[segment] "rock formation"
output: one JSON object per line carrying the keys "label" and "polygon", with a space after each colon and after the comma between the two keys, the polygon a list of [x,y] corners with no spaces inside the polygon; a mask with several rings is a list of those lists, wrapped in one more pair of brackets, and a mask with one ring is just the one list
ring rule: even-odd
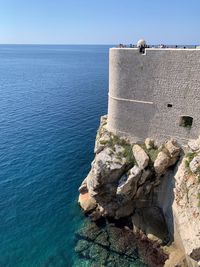
{"label": "rock formation", "polygon": [[[128,139],[117,136],[107,130],[107,117],[103,115],[97,135],[94,152],[95,152],[95,158],[91,165],[91,170],[79,188],[80,193],[79,200],[80,205],[86,213],[90,213],[91,220],[96,220],[102,217],[107,218],[112,218],[116,220],[127,217],[131,218],[132,222],[132,230],[135,235],[144,235],[149,241],[154,242],[162,246],[169,256],[165,266],[200,266],[200,139],[196,140],[190,141],[187,148],[180,147],[176,140],[170,139],[158,147],[152,139],[148,138],[142,143],[131,143]],[[80,250],[86,246],[85,242],[81,241],[76,250]],[[152,262],[147,264],[154,266]],[[164,261],[163,264],[158,266],[164,266]]]}

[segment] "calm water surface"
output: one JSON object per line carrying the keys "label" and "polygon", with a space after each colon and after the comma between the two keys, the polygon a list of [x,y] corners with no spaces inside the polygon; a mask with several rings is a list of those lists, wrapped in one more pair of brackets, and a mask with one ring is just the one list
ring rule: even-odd
{"label": "calm water surface", "polygon": [[81,182],[88,172],[92,158],[96,131],[99,123],[99,117],[107,112],[108,68],[108,46],[36,46],[0,45],[0,52],[0,186],[0,267],[63,266],[71,266],[76,258],[74,251],[74,232],[82,222],[83,218],[77,204],[77,189]]}

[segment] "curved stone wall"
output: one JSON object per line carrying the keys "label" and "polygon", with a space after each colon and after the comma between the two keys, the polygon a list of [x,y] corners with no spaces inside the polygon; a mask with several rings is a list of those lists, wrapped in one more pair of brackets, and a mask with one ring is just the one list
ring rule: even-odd
{"label": "curved stone wall", "polygon": [[[108,117],[108,129],[113,132],[120,135],[125,135],[137,141],[143,140],[147,137],[152,137],[159,141],[162,141],[171,137],[178,139],[180,143],[184,143],[189,139],[196,138],[200,133],[200,50],[194,49],[167,49],[149,48],[145,50],[145,54],[141,54],[137,48],[111,48],[109,59],[109,94]],[[182,116],[189,116],[193,118],[192,127],[186,127],[180,126],[180,121]]]}

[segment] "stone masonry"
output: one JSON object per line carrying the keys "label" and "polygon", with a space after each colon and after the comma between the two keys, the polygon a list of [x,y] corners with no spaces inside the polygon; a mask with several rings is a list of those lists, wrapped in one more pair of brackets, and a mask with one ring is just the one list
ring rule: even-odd
{"label": "stone masonry", "polygon": [[[148,137],[153,138],[159,142],[162,142],[167,139],[172,138],[178,139],[179,143],[184,144],[190,139],[197,138],[200,132],[200,50],[196,49],[175,49],[167,48],[163,49],[155,48],[146,48],[144,54],[140,53],[138,48],[110,48],[109,71],[109,94],[108,117],[108,130],[119,135],[130,137],[135,141],[141,141]],[[191,125],[184,125],[184,118],[189,118]]]}

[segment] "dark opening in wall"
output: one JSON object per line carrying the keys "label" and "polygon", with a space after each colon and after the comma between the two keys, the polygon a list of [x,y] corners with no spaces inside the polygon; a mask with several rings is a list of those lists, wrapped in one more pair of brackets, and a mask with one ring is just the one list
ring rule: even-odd
{"label": "dark opening in wall", "polygon": [[179,127],[180,126],[188,128],[191,128],[193,123],[193,118],[189,116],[184,116],[180,117]]}
{"label": "dark opening in wall", "polygon": [[167,104],[167,107],[172,107],[172,104]]}

